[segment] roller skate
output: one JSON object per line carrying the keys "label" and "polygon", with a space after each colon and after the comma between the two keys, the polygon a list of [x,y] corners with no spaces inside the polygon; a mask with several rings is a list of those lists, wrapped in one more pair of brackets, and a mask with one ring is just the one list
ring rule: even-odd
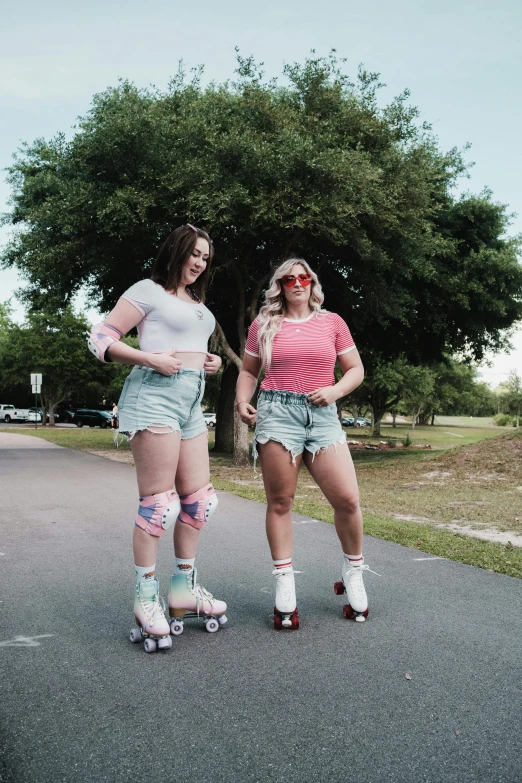
{"label": "roller skate", "polygon": [[275,630],[280,630],[283,628],[288,628],[292,630],[297,630],[300,624],[300,620],[296,603],[295,582],[293,568],[289,567],[290,568],[276,569],[272,572],[276,577],[276,591],[274,613],[274,626]]}
{"label": "roller skate", "polygon": [[130,641],[137,644],[144,639],[144,651],[151,654],[157,650],[168,649],[172,647],[172,641],[169,631],[169,626],[159,599],[159,582],[155,579],[150,579],[136,584],[134,608],[134,613],[138,626],[132,629],[130,633]]}
{"label": "roller skate", "polygon": [[172,576],[168,598],[170,622],[170,633],[175,636],[182,634],[184,629],[184,619],[196,618],[203,618],[207,632],[214,633],[227,622],[226,612],[227,606],[225,602],[213,598],[212,594],[196,582],[198,572],[194,569],[188,573],[177,573]]}
{"label": "roller skate", "polygon": [[343,608],[343,616],[347,619],[355,619],[356,622],[364,622],[369,613],[367,596],[363,581],[363,571],[370,571],[369,566],[364,564],[357,566],[353,566],[344,558],[342,569],[342,581],[334,583],[334,593],[337,595],[342,595],[346,593],[349,603],[345,604]]}

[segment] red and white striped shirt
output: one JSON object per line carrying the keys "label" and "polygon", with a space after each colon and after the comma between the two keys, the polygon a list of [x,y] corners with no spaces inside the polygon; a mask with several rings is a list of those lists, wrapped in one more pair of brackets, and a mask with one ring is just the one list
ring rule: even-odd
{"label": "red and white striped shirt", "polygon": [[[336,357],[354,349],[355,345],[347,325],[338,314],[328,313],[314,313],[302,320],[284,319],[274,340],[270,367],[266,368],[266,374],[261,386],[261,390],[279,390],[307,394],[319,388],[333,385]],[[259,316],[250,326],[245,352],[259,358],[260,354],[258,340]]]}

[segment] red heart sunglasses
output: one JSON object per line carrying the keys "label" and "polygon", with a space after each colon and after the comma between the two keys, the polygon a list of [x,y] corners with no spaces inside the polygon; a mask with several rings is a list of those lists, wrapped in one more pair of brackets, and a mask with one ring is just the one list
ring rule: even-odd
{"label": "red heart sunglasses", "polygon": [[302,287],[307,287],[311,284],[312,280],[312,275],[307,273],[303,273],[296,276],[294,275],[286,275],[281,278],[281,280],[285,287],[289,288],[294,286],[297,279],[298,279]]}

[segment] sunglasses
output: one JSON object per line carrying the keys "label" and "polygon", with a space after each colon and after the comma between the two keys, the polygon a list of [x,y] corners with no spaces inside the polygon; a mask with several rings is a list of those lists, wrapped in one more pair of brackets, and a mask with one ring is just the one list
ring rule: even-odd
{"label": "sunglasses", "polygon": [[286,275],[281,278],[281,280],[284,286],[289,288],[295,285],[296,280],[299,280],[301,286],[306,287],[310,285],[312,281],[312,275],[307,273],[307,274],[302,273],[296,276],[294,275]]}

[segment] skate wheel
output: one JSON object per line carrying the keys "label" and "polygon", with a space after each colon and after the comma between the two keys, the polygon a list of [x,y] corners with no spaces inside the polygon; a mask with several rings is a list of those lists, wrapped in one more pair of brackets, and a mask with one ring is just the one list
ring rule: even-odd
{"label": "skate wheel", "polygon": [[350,604],[346,604],[343,608],[343,615],[345,619],[353,619],[354,615],[354,612]]}
{"label": "skate wheel", "polygon": [[180,635],[182,634],[184,629],[183,622],[178,620],[172,620],[170,626],[170,633],[175,636]]}
{"label": "skate wheel", "polygon": [[282,616],[278,613],[276,609],[274,609],[274,629],[277,630],[281,630],[283,626],[283,620]]}
{"label": "skate wheel", "polygon": [[300,620],[297,609],[296,609],[292,615],[291,616],[291,626],[290,626],[292,630],[296,630],[299,629],[300,625]]}
{"label": "skate wheel", "polygon": [[345,587],[343,581],[339,581],[334,583],[334,594],[337,595],[343,595],[345,592]]}
{"label": "skate wheel", "polygon": [[172,640],[171,636],[160,638],[157,643],[158,650],[161,649],[170,649],[172,646]]}
{"label": "skate wheel", "polygon": [[205,627],[208,633],[214,633],[219,630],[219,624],[217,620],[218,619],[212,618],[208,620],[207,620],[205,624]]}
{"label": "skate wheel", "polygon": [[154,639],[150,638],[146,638],[144,644],[144,649],[146,653],[152,653],[156,651],[157,647],[156,642]]}
{"label": "skate wheel", "polygon": [[218,618],[217,617],[219,625],[222,626],[226,624],[228,620],[229,619],[225,616],[227,615],[223,615]]}
{"label": "skate wheel", "polygon": [[142,633],[140,628],[136,627],[131,630],[129,636],[131,642],[135,644],[141,642],[143,637]]}

